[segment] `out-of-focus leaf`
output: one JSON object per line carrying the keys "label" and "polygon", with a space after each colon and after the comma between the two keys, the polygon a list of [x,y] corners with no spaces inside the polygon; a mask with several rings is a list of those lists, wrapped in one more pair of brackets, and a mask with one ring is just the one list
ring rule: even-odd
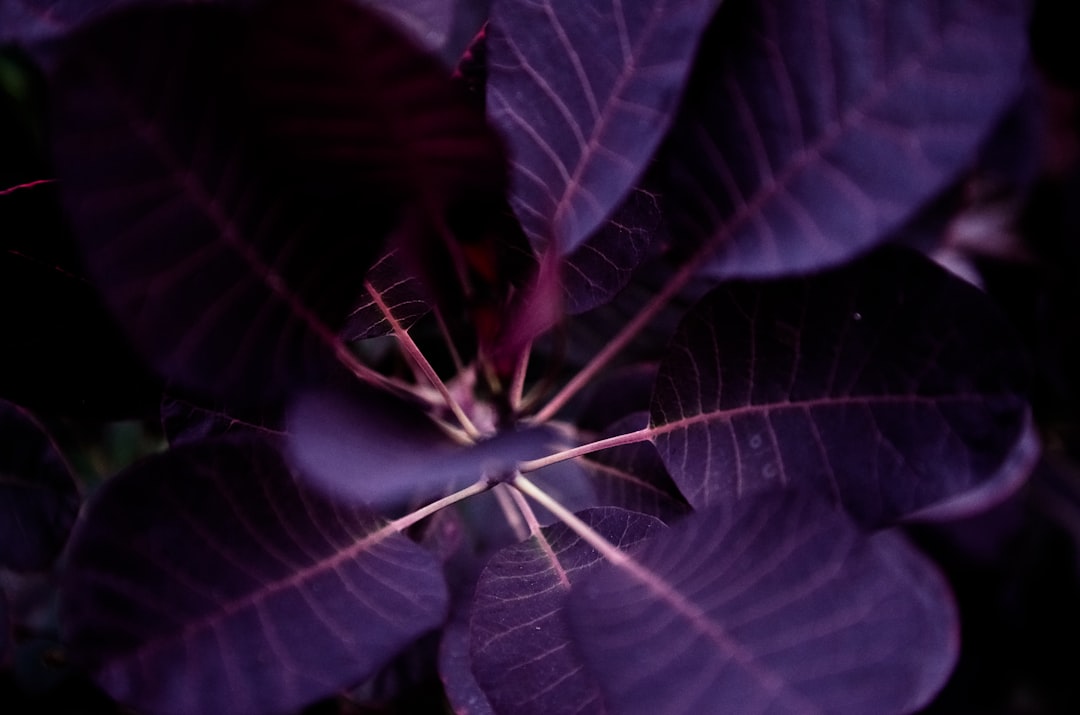
{"label": "out-of-focus leaf", "polygon": [[[669,474],[654,445],[646,441],[599,451],[581,460],[581,464],[588,472],[599,502],[654,516],[670,523],[688,513],[690,509]],[[631,432],[645,427],[649,419],[648,413],[642,412],[629,415],[611,425],[603,436],[607,437]]]}
{"label": "out-of-focus leaf", "polygon": [[494,4],[488,32],[487,105],[493,121],[506,135],[511,156],[511,203],[534,247],[555,246],[561,254],[570,253],[599,228],[637,181],[672,120],[700,36],[720,0],[546,0],[537,3],[520,0],[500,0]]}
{"label": "out-of-focus leaf", "polygon": [[443,46],[447,40],[453,24],[453,17],[456,6],[460,0],[355,0],[358,4],[378,10],[392,20],[424,46],[434,50]]}
{"label": "out-of-focus leaf", "polygon": [[942,249],[973,255],[993,255],[1018,258],[1019,252],[1011,224],[1016,220],[1020,202],[1035,181],[1039,170],[1044,118],[1038,95],[1030,77],[1023,93],[1001,117],[982,145],[976,162],[949,187],[924,206],[893,234],[890,241],[915,248],[940,260]]}
{"label": "out-of-focus leaf", "polygon": [[613,424],[635,413],[648,412],[659,363],[643,362],[607,371],[592,382],[589,387],[581,409],[575,416],[575,424],[581,429],[598,433],[607,431]]}
{"label": "out-of-focus leaf", "polygon": [[498,148],[479,114],[461,100],[445,71],[378,18],[343,0],[321,0],[311,3],[268,2],[249,12],[220,7],[149,8],[112,17],[64,42],[65,58],[51,76],[59,181],[94,277],[136,343],[168,377],[184,387],[222,397],[273,402],[298,380],[324,373],[331,356],[344,354],[337,332],[362,291],[362,278],[395,222],[438,223],[447,203],[489,181],[500,182]]}
{"label": "out-of-focus leaf", "polygon": [[347,397],[338,393],[312,391],[300,395],[289,408],[286,421],[291,456],[308,482],[343,500],[383,506],[399,505],[411,499],[423,499],[472,484],[485,477],[493,482],[508,478],[518,462],[548,455],[567,441],[549,428],[539,427],[500,432],[472,446],[457,444],[439,430],[421,410],[401,400],[372,392]]}
{"label": "out-of-focus leaf", "polygon": [[279,409],[270,409],[262,411],[244,410],[231,406],[218,404],[167,393],[162,400],[160,414],[163,431],[171,447],[221,436],[234,436],[242,432],[255,433],[272,442],[284,437],[284,418]]}
{"label": "out-of-focus leaf", "polygon": [[89,668],[100,685],[119,701],[142,711],[199,715],[206,713],[286,713],[362,680],[446,616],[448,591],[434,556],[387,526],[385,521],[364,507],[334,503],[300,485],[273,448],[258,440],[216,441],[177,448],[143,462],[110,480],[93,498],[73,533],[61,588],[60,617],[64,638],[75,660]]}
{"label": "out-of-focus leaf", "polygon": [[[470,621],[472,669],[496,712],[508,715],[607,712],[600,690],[577,653],[563,615],[563,606],[571,587],[603,560],[599,554],[566,526],[556,523],[525,542],[505,548],[492,557],[477,583]],[[606,506],[580,513],[581,520],[623,550],[662,531],[664,525],[652,517]]]}
{"label": "out-of-focus leaf", "polygon": [[50,567],[63,547],[78,511],[80,497],[69,467],[46,431],[27,411],[11,403],[0,400],[0,567],[21,571],[41,571]]}
{"label": "out-of-focus leaf", "polygon": [[466,92],[475,102],[478,107],[482,108],[486,107],[487,55],[487,25],[486,21],[465,48],[453,72],[453,78],[465,88]]}
{"label": "out-of-focus leaf", "polygon": [[[250,0],[99,0],[93,3],[80,0],[0,0],[0,42],[34,43],[71,32],[105,15],[138,5],[147,6],[161,6],[171,4],[208,4],[212,2],[237,6],[251,4]],[[398,25],[426,47],[437,48],[444,44],[451,25],[455,0],[354,0],[355,4],[377,10]]]}
{"label": "out-of-focus leaf", "polygon": [[0,666],[6,665],[7,663],[11,646],[11,630],[8,611],[7,598],[3,591],[0,589]]}
{"label": "out-of-focus leaf", "polygon": [[667,241],[659,197],[649,191],[639,188],[633,190],[623,203],[596,233],[566,257],[563,266],[563,280],[567,313],[573,314],[583,313],[607,302],[629,282],[633,272],[646,257],[650,248]]}
{"label": "out-of-focus leaf", "polygon": [[722,8],[705,40],[669,149],[671,180],[665,195],[678,198],[681,208],[673,214],[673,234],[696,246],[707,243],[717,250],[707,272],[721,277],[773,275],[836,264],[884,240],[975,160],[979,145],[1020,90],[1026,51],[1027,0],[938,0],[916,3],[859,3],[847,0],[807,3],[800,0],[733,1]]}
{"label": "out-of-focus leaf", "polygon": [[508,380],[524,354],[530,351],[534,341],[550,331],[564,316],[564,298],[560,257],[553,251],[547,251],[539,258],[536,269],[530,279],[510,302],[496,338],[485,350],[488,360],[498,375]]}
{"label": "out-of-focus leaf", "polygon": [[840,502],[864,525],[881,525],[909,516],[938,516],[991,503],[1023,482],[1037,454],[1026,397],[1029,370],[1017,336],[987,297],[916,253],[893,247],[847,267],[808,278],[726,284],[710,293],[683,320],[659,370],[651,411],[655,443],[679,489],[696,508],[734,500],[756,490],[783,487],[813,487]]}
{"label": "out-of-focus leaf", "polygon": [[[402,264],[397,249],[390,249],[368,270],[365,279],[379,295],[380,300],[386,305],[394,319],[406,329],[430,310],[424,291],[417,278],[408,272]],[[349,313],[342,335],[347,340],[357,340],[387,335],[393,332],[385,315],[370,294],[365,293],[359,304]]]}
{"label": "out-of-focus leaf", "polygon": [[883,532],[866,538],[845,515],[805,492],[769,493],[709,508],[649,540],[632,553],[631,569],[608,566],[589,573],[572,591],[566,607],[578,649],[603,688],[613,711],[626,715],[695,715],[706,712],[771,713],[905,713],[917,710],[943,685],[958,655],[958,621],[948,588],[936,569],[895,533]]}
{"label": "out-of-focus leaf", "polygon": [[469,630],[467,622],[455,621],[447,625],[443,630],[439,653],[439,669],[447,699],[455,715],[495,715],[495,711],[472,671]]}
{"label": "out-of-focus leaf", "polygon": [[299,5],[289,0],[271,0],[251,15],[250,40],[240,56],[242,89],[250,96],[253,127],[263,130],[272,149],[283,152],[292,169],[299,169],[303,185],[347,198],[354,212],[383,210],[382,201],[403,208],[403,222],[415,221],[441,234],[454,204],[503,200],[506,180],[505,158],[500,143],[484,117],[442,65],[373,13],[364,11],[352,0],[317,0]]}
{"label": "out-of-focus leaf", "polygon": [[0,0],[0,43],[13,43],[32,44],[70,32],[109,13],[139,4],[151,4],[146,0],[105,0],[90,3],[79,0]]}

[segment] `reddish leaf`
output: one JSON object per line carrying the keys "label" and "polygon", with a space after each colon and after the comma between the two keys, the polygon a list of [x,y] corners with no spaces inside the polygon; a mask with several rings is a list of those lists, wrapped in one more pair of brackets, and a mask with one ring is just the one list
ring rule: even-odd
{"label": "reddish leaf", "polygon": [[263,131],[274,148],[283,152],[303,174],[302,182],[339,194],[349,194],[354,211],[381,209],[380,202],[413,203],[407,217],[441,231],[454,204],[503,199],[506,166],[500,144],[480,113],[437,59],[421,51],[393,27],[349,0],[319,0],[298,5],[288,0],[272,0],[252,15],[253,30],[240,58],[243,90],[251,97],[254,127]]}

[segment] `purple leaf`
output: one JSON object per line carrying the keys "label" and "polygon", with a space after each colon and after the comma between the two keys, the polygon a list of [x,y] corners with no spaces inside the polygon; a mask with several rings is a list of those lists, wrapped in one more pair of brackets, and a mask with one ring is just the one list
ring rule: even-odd
{"label": "purple leaf", "polygon": [[695,508],[733,500],[757,490],[781,487],[813,487],[840,502],[863,524],[877,526],[909,516],[934,516],[927,509],[979,509],[1002,497],[1024,479],[1037,454],[1025,396],[1028,370],[1018,338],[987,297],[917,254],[889,248],[849,267],[809,278],[759,283],[735,282],[714,290],[685,317],[660,368],[651,406],[654,442],[679,488]]}
{"label": "purple leaf", "polygon": [[607,0],[545,0],[536,4],[519,0],[500,0],[494,4],[488,35],[488,64],[487,105],[493,121],[506,135],[512,158],[512,204],[533,246],[541,248],[553,243],[563,255],[573,251],[598,229],[637,181],[672,120],[701,33],[719,0],[675,0],[611,2]]}
{"label": "purple leaf", "polygon": [[289,454],[309,483],[340,499],[383,506],[399,505],[413,499],[423,499],[468,486],[484,478],[496,482],[508,477],[518,462],[551,454],[566,440],[546,426],[498,433],[470,447],[452,441],[419,409],[403,401],[373,392],[347,397],[340,394],[312,391],[300,395],[288,409]]}
{"label": "purple leaf", "polygon": [[408,33],[425,47],[437,49],[444,45],[452,28],[456,0],[354,0],[359,4],[379,11]]}
{"label": "purple leaf", "polygon": [[[577,654],[563,615],[563,606],[572,586],[603,560],[598,553],[565,525],[557,523],[525,542],[503,549],[492,557],[477,583],[470,623],[473,671],[496,712],[509,715],[607,712],[600,691]],[[627,548],[662,531],[662,523],[651,517],[612,507],[587,510],[579,515],[586,523],[620,548]]]}
{"label": "purple leaf", "polygon": [[[592,477],[584,467],[575,460],[567,460],[546,467],[530,474],[530,480],[559,503],[573,512],[577,512],[605,505],[598,497],[596,486]],[[541,505],[532,505],[539,524],[549,526],[560,521],[554,514]],[[574,445],[563,443],[559,448],[566,448]],[[548,453],[558,450],[552,449]]]}
{"label": "purple leaf", "polygon": [[[599,502],[650,515],[671,523],[689,512],[689,508],[669,474],[654,445],[649,442],[639,442],[597,452],[579,461],[589,473]],[[628,415],[615,423],[601,436],[608,437],[631,432],[643,428],[648,422],[648,414],[644,412]]]}
{"label": "purple leaf", "polygon": [[[394,318],[406,329],[430,310],[424,291],[418,279],[407,271],[400,258],[398,249],[390,249],[368,271],[365,278],[389,309]],[[347,340],[358,340],[386,335],[393,332],[383,312],[370,295],[366,293],[361,301],[349,314],[342,335]]]}
{"label": "purple leaf", "polygon": [[375,17],[342,0],[309,3],[265,2],[250,14],[219,7],[154,8],[110,18],[65,43],[65,58],[52,77],[56,155],[60,184],[95,278],[137,345],[165,375],[186,388],[224,397],[273,402],[297,381],[325,373],[327,361],[345,354],[336,333],[362,291],[360,276],[376,258],[387,233],[405,212],[412,221],[432,219],[454,195],[480,190],[502,160],[482,118],[464,102],[449,101],[456,92],[445,71]]}
{"label": "purple leaf", "polygon": [[[626,323],[634,319],[675,276],[680,267],[670,260],[671,256],[661,256],[654,260],[645,262],[634,272],[628,285],[609,302],[587,312],[572,316],[566,322],[569,347],[565,360],[569,364],[584,366],[617,335]],[[694,277],[676,295],[667,301],[659,313],[639,332],[638,337],[621,354],[621,359],[630,363],[655,362],[664,354],[664,348],[682,317],[699,298],[715,286],[715,280]]]}
{"label": "purple leaf", "polygon": [[453,621],[444,628],[439,653],[439,669],[447,699],[455,715],[495,715],[495,711],[483,690],[477,682],[472,670],[469,630],[467,622]]}
{"label": "purple leaf", "polygon": [[623,203],[595,234],[565,258],[563,270],[566,310],[569,314],[578,314],[592,309],[607,302],[629,283],[632,273],[646,257],[650,248],[663,243],[666,239],[659,197],[649,191],[639,188],[633,190]]}
{"label": "purple leaf", "polygon": [[180,396],[176,394],[165,394],[162,400],[160,412],[161,422],[166,437],[171,447],[221,436],[233,436],[243,432],[261,435],[263,439],[273,442],[284,437],[284,419],[278,409],[257,411],[238,408]]}
{"label": "purple leaf", "polygon": [[64,637],[75,660],[90,668],[98,683],[114,698],[138,710],[173,713],[286,713],[358,682],[373,673],[417,637],[440,624],[448,611],[446,584],[436,559],[365,508],[333,503],[301,486],[275,451],[259,441],[218,441],[180,447],[145,461],[107,482],[93,498],[73,534],[61,589],[60,616]]}
{"label": "purple leaf", "polygon": [[767,493],[738,502],[722,504],[694,515],[631,552],[630,569],[608,565],[589,574],[573,591],[566,606],[576,643],[615,712],[626,715],[662,713],[672,715],[725,711],[742,713],[911,712],[927,702],[944,683],[958,655],[958,623],[951,596],[940,574],[896,533],[882,532],[866,538],[844,514],[803,493]]}
{"label": "purple leaf", "polygon": [[974,161],[980,144],[1020,89],[1026,53],[1026,0],[938,0],[915,3],[858,3],[842,0],[808,3],[797,0],[728,3],[716,16],[680,117],[671,133],[671,185],[665,193],[686,203],[674,217],[673,233],[718,251],[706,270],[714,276],[757,276],[807,270],[840,262],[884,240]]}
{"label": "purple leaf", "polygon": [[65,543],[79,508],[80,496],[69,467],[49,435],[37,420],[27,411],[0,399],[0,567],[20,571],[41,571],[50,568]]}

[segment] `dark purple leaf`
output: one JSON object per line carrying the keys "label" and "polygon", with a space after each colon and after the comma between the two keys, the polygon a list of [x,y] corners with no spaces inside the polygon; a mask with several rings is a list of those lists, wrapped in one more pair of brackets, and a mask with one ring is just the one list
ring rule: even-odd
{"label": "dark purple leaf", "polygon": [[40,571],[50,568],[65,543],[79,508],[80,496],[69,467],[49,435],[33,416],[23,409],[0,399],[0,567],[20,571]]}
{"label": "dark purple leaf", "polygon": [[[0,42],[33,43],[71,32],[107,14],[135,6],[161,6],[169,4],[209,4],[214,2],[239,6],[248,0],[100,0],[96,2],[86,2],[82,0],[0,0]],[[436,48],[445,43],[452,19],[453,0],[354,0],[355,4],[372,8],[383,14],[426,46]]]}
{"label": "dark purple leaf", "polygon": [[910,516],[945,516],[947,508],[979,509],[999,498],[1023,481],[1038,452],[1025,399],[1028,368],[1016,335],[986,296],[915,253],[889,248],[846,268],[804,279],[726,284],[712,292],[684,318],[661,366],[651,407],[655,444],[684,496],[697,508],[733,500],[756,490],[780,487],[813,487],[842,503],[863,524],[877,526]]}
{"label": "dark purple leaf", "polygon": [[648,410],[658,369],[658,363],[642,362],[607,371],[592,382],[582,408],[575,416],[575,424],[581,429],[599,433],[607,431],[610,426],[632,414]]}
{"label": "dark purple leaf", "polygon": [[571,253],[599,228],[637,181],[672,120],[701,33],[718,4],[717,0],[624,0],[545,0],[536,4],[519,0],[499,0],[494,6],[488,32],[488,66],[487,105],[494,123],[505,133],[512,158],[511,202],[533,246],[544,247],[553,243],[561,254]]}
{"label": "dark purple leaf", "polygon": [[455,715],[494,715],[490,703],[473,675],[469,646],[468,612],[477,580],[489,556],[503,546],[519,541],[502,513],[493,489],[443,510],[426,520],[421,544],[435,551],[443,562],[450,590],[453,605],[450,619],[441,630],[436,666],[447,702]]}
{"label": "dark purple leaf", "polygon": [[380,204],[402,205],[402,222],[435,231],[444,241],[445,223],[457,204],[473,206],[482,201],[503,201],[507,174],[502,146],[482,115],[443,66],[378,17],[357,6],[356,0],[319,0],[298,5],[288,0],[269,0],[264,10],[253,13],[249,45],[241,59],[243,89],[250,97],[255,125],[263,130],[271,145],[291,159],[305,185],[347,196],[354,212],[386,210]]}
{"label": "dark purple leaf", "polygon": [[[493,556],[479,579],[472,607],[470,628],[473,671],[496,712],[509,715],[607,712],[600,690],[579,657],[563,615],[563,606],[572,586],[603,560],[595,550],[563,524],[555,524],[525,542],[504,549]],[[618,547],[627,548],[660,532],[664,525],[654,518],[608,506],[580,513],[582,520]]]}
{"label": "dark purple leaf", "polygon": [[[597,490],[591,476],[585,468],[575,460],[566,460],[531,473],[529,477],[531,481],[565,507],[574,512],[605,505],[598,497]],[[541,526],[548,526],[559,522],[559,518],[540,505],[533,505],[533,510]],[[559,448],[574,446],[564,442]],[[558,451],[551,448],[548,453]]]}
{"label": "dark purple leaf", "polygon": [[60,618],[66,643],[76,661],[88,667],[99,684],[117,700],[141,711],[175,713],[285,713],[365,679],[424,632],[439,625],[447,613],[447,588],[436,559],[365,508],[333,503],[300,485],[275,451],[260,441],[218,441],[180,447],[145,461],[107,482],[93,498],[73,534],[61,589]]}
{"label": "dark purple leaf", "polygon": [[[500,501],[493,489],[462,501],[455,505],[468,529],[475,553],[480,563],[471,562],[468,576],[470,580],[462,595],[471,601],[475,581],[490,555],[501,548],[520,541],[524,534],[516,531],[514,526],[509,521],[503,508],[504,501]],[[523,519],[518,519],[518,528],[524,529]]]}
{"label": "dark purple leaf", "polygon": [[137,344],[167,376],[185,387],[219,396],[273,402],[297,380],[324,373],[328,361],[345,353],[336,334],[362,291],[362,276],[401,213],[413,221],[436,221],[442,203],[493,180],[488,166],[502,161],[481,117],[463,102],[450,102],[456,91],[443,69],[378,19],[343,0],[312,3],[264,2],[251,15],[219,7],[156,8],[111,18],[65,43],[65,59],[52,77],[56,153],[60,182],[94,276]]}
{"label": "dark purple leaf", "polygon": [[[423,288],[416,277],[410,274],[402,264],[398,250],[392,249],[386,253],[368,270],[365,279],[379,295],[399,324],[406,329],[430,310]],[[359,304],[349,313],[342,335],[347,340],[357,340],[387,335],[393,332],[385,315],[370,294],[365,293]]]}
{"label": "dark purple leaf", "polygon": [[257,434],[272,442],[284,438],[284,419],[278,409],[258,411],[217,404],[167,393],[162,400],[160,413],[163,430],[171,447],[219,436],[234,436],[242,432]]}
{"label": "dark purple leaf", "polygon": [[[133,351],[99,296],[87,280],[73,237],[63,221],[56,186],[47,182],[0,196],[0,331],[5,345],[0,349],[0,397],[42,412],[116,419],[151,414],[160,398],[161,385]],[[0,155],[9,156],[5,123],[0,122]],[[0,103],[0,117],[5,109]]]}
{"label": "dark purple leaf", "polygon": [[844,514],[807,494],[765,493],[739,502],[722,504],[692,516],[631,552],[631,568],[604,567],[588,574],[570,595],[567,610],[576,643],[614,710],[622,715],[695,715],[708,712],[766,713],[906,713],[918,709],[943,685],[955,662],[958,648],[958,623],[950,592],[940,574],[896,533],[882,532],[866,538]]}
{"label": "dark purple leaf", "polygon": [[[581,460],[582,466],[588,471],[599,502],[650,515],[671,523],[689,512],[689,508],[669,474],[654,445],[649,442],[640,442],[597,452]],[[649,417],[646,412],[629,415],[611,425],[602,437],[607,437],[631,432],[646,427]]]}
{"label": "dark purple leaf", "polygon": [[673,234],[718,251],[706,270],[714,276],[772,275],[836,264],[882,241],[974,161],[980,144],[1020,89],[1026,51],[1026,0],[938,0],[915,3],[858,3],[843,0],[809,3],[794,0],[728,3],[717,15],[679,118],[671,132],[671,184],[665,194],[679,199],[683,209],[673,215]]}
{"label": "dark purple leaf", "polygon": [[[441,707],[443,700],[435,689],[438,676],[436,665],[440,634],[432,630],[399,654],[373,677],[344,694],[344,702],[339,698],[337,705],[344,710],[348,710],[348,701],[360,706],[358,710],[373,709],[377,711],[389,708],[399,707],[405,712],[434,712]],[[331,703],[323,703],[324,708]]]}
{"label": "dark purple leaf", "polygon": [[495,715],[495,711],[483,690],[477,682],[472,670],[469,630],[467,622],[455,621],[444,627],[439,654],[439,669],[447,699],[455,715]]}
{"label": "dark purple leaf", "polygon": [[2,590],[0,590],[0,666],[4,666],[7,664],[11,647],[11,625],[9,619],[7,600],[6,596]]}
{"label": "dark purple leaf", "polygon": [[[583,366],[591,361],[627,323],[639,315],[642,310],[672,279],[679,266],[672,263],[669,256],[661,256],[654,260],[645,262],[634,272],[628,285],[609,302],[582,314],[571,316],[566,322],[568,350],[562,360],[571,365]],[[660,312],[642,329],[637,338],[619,355],[627,364],[659,361],[676,327],[684,314],[703,295],[716,285],[713,279],[692,278],[687,286],[665,304]]]}
{"label": "dark purple leaf", "polygon": [[297,397],[286,414],[290,454],[307,481],[339,499],[384,506],[399,505],[414,498],[422,499],[467,486],[485,478],[495,482],[507,478],[518,462],[551,454],[567,441],[550,428],[542,427],[500,432],[474,445],[466,446],[449,439],[419,408],[385,395],[364,392],[351,397],[327,392],[309,392]]}
{"label": "dark purple leaf", "polygon": [[[404,248],[400,255],[407,272],[413,274],[429,293],[433,304],[447,324],[451,335],[470,336],[470,341],[484,354],[505,352],[505,333],[514,328],[515,310],[520,315],[521,295],[535,295],[533,286],[537,285],[538,260],[505,199],[480,195],[471,204],[467,198],[452,213],[450,225],[455,241],[444,241],[419,231],[406,234],[398,244]],[[546,279],[538,285],[546,287],[552,282]]]}
{"label": "dark purple leaf", "polygon": [[634,270],[646,257],[650,248],[665,243],[663,219],[658,195],[639,188],[633,190],[623,203],[595,234],[565,258],[563,270],[566,310],[569,314],[578,314],[592,309],[607,302],[628,283]]}
{"label": "dark purple leaf", "polygon": [[34,44],[75,30],[111,12],[142,4],[152,4],[147,0],[106,0],[88,3],[81,0],[0,0],[0,43],[12,42]]}

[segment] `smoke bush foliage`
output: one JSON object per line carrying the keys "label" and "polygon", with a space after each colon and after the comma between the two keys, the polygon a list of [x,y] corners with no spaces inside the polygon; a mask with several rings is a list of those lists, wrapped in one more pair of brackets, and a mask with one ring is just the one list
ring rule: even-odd
{"label": "smoke bush foliage", "polygon": [[[1002,121],[1022,96],[1027,76],[1026,3],[1016,0],[817,0],[500,0],[454,69],[425,50],[451,34],[449,4],[432,0],[90,3],[0,2],[0,39],[25,48],[45,78],[53,175],[6,189],[3,198],[61,205],[90,284],[57,267],[43,276],[92,321],[98,294],[124,334],[95,333],[140,367],[111,374],[110,390],[147,390],[158,399],[169,447],[112,476],[82,504],[64,457],[29,409],[51,404],[47,385],[28,384],[0,409],[4,450],[0,505],[3,567],[20,572],[48,569],[59,554],[59,627],[65,655],[116,702],[145,713],[288,713],[350,689],[362,701],[435,671],[455,713],[915,712],[947,682],[959,652],[958,616],[947,582],[898,527],[978,513],[1005,499],[1023,482],[1039,454],[1027,400],[1028,367],[1015,335],[986,295],[922,255],[955,225],[960,193],[1003,139]],[[11,648],[5,603],[0,654]]]}

